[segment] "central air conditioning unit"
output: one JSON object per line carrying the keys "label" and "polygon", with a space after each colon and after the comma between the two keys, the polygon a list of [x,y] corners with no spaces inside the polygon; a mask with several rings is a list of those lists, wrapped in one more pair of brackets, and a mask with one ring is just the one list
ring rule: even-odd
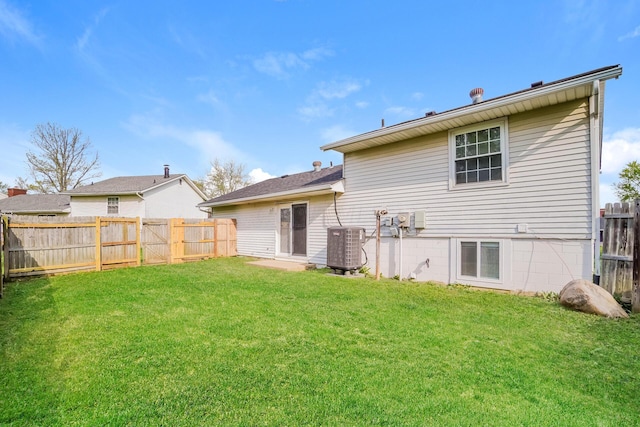
{"label": "central air conditioning unit", "polygon": [[363,266],[362,257],[362,248],[365,238],[365,229],[361,227],[330,227],[327,231],[327,266],[335,270],[352,271],[359,269]]}

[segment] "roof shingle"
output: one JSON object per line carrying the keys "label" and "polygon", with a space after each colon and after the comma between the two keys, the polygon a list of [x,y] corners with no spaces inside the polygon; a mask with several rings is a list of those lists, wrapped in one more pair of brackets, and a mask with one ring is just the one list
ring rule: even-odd
{"label": "roof shingle", "polygon": [[315,171],[315,170],[269,179],[211,199],[201,204],[200,206],[205,206],[222,202],[253,198],[257,199],[261,197],[284,192],[299,190],[303,191],[307,188],[311,188],[325,184],[330,185],[342,179],[342,165],[338,165]]}
{"label": "roof shingle", "polygon": [[179,178],[187,177],[183,174],[171,174],[168,179],[161,175],[131,176],[115,177],[80,187],[64,192],[64,194],[75,195],[108,195],[133,194],[143,192],[155,187]]}
{"label": "roof shingle", "polygon": [[26,194],[7,198],[0,200],[0,212],[5,213],[66,213],[70,212],[70,196],[58,194],[38,194],[30,195]]}

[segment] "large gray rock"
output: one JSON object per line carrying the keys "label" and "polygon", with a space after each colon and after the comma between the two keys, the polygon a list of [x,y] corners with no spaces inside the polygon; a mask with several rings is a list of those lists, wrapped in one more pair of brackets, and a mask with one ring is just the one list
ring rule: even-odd
{"label": "large gray rock", "polygon": [[611,294],[604,289],[584,279],[577,279],[568,283],[561,291],[559,295],[560,303],[564,306],[575,310],[612,318],[628,318],[629,316],[613,297]]}

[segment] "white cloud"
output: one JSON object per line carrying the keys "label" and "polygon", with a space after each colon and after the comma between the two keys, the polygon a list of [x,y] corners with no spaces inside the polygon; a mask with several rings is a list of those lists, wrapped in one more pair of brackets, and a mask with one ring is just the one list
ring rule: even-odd
{"label": "white cloud", "polygon": [[100,23],[104,17],[105,17],[109,10],[108,8],[103,8],[96,14],[93,20],[93,24],[86,27],[82,35],[77,39],[76,43],[76,47],[80,53],[84,53],[85,49],[89,42],[94,30]]}
{"label": "white cloud", "polygon": [[619,202],[618,198],[615,194],[613,190],[612,183],[601,183],[599,187],[600,193],[600,206],[603,207],[608,203],[614,203]]}
{"label": "white cloud", "polygon": [[267,180],[268,179],[274,178],[276,177],[272,175],[267,172],[263,171],[261,168],[257,168],[255,169],[254,169],[249,172],[249,176],[251,180],[252,183],[256,183]]}
{"label": "white cloud", "polygon": [[320,47],[321,48],[316,48],[308,50],[302,53],[301,56],[303,59],[310,60],[318,61],[323,59],[327,57],[333,56],[334,52],[331,50],[326,48]]}
{"label": "white cloud", "polygon": [[163,124],[154,118],[149,116],[139,115],[133,115],[123,126],[130,131],[146,139],[168,139],[197,149],[201,154],[200,158],[209,162],[216,158],[222,161],[233,159],[242,162],[246,156],[229,142],[225,141],[221,134],[212,130],[200,129],[182,129],[174,126]]}
{"label": "white cloud", "polygon": [[309,66],[294,53],[285,53],[269,52],[262,57],[253,61],[254,68],[260,72],[277,78],[284,79],[289,77],[289,74],[287,70],[300,67],[305,69]]}
{"label": "white cloud", "polygon": [[0,0],[0,32],[6,39],[13,40],[16,36],[34,45],[39,46],[41,39],[35,32],[31,24],[18,9],[12,8],[8,3],[3,0]]}
{"label": "white cloud", "polygon": [[181,31],[177,29],[170,24],[167,29],[173,38],[174,42],[186,51],[196,54],[199,58],[205,59],[206,57],[205,50],[201,42],[194,36],[190,33],[185,31]]}
{"label": "white cloud", "polygon": [[261,57],[253,60],[253,65],[256,70],[263,73],[279,79],[285,79],[290,76],[290,72],[296,69],[301,69],[306,70],[311,66],[311,62],[321,60],[333,54],[331,50],[323,48],[316,48],[305,51],[299,54],[291,52],[268,52]]}
{"label": "white cloud", "polygon": [[355,132],[340,125],[336,125],[322,130],[321,135],[322,140],[329,143],[341,140],[356,135],[356,132]]}
{"label": "white cloud", "polygon": [[420,101],[419,100],[423,99],[424,95],[423,93],[419,92],[414,92],[411,96],[412,99],[416,100]]}
{"label": "white cloud", "polygon": [[218,97],[212,89],[208,92],[203,94],[198,95],[197,99],[201,102],[208,104],[214,107],[215,108],[224,108],[224,104]]}
{"label": "white cloud", "polygon": [[304,120],[308,120],[320,118],[328,117],[332,116],[334,112],[326,103],[320,102],[313,102],[299,108],[298,112]]}
{"label": "white cloud", "polygon": [[390,107],[386,109],[385,109],[384,113],[404,118],[413,117],[417,116],[415,110],[407,107],[397,106],[393,106],[395,107]]}
{"label": "white cloud", "polygon": [[632,31],[618,38],[618,41],[623,41],[627,39],[634,38],[640,36],[640,26],[638,26]]}
{"label": "white cloud", "polygon": [[354,93],[358,92],[364,85],[369,83],[366,81],[362,82],[352,79],[344,79],[318,83],[315,88],[307,98],[304,106],[298,108],[298,113],[302,116],[303,120],[308,120],[332,116],[335,109],[331,107],[327,101],[343,99]]}
{"label": "white cloud", "polygon": [[601,169],[603,174],[618,174],[626,164],[633,160],[640,161],[640,128],[627,128],[609,135],[605,135],[603,139],[602,162],[602,167]]}
{"label": "white cloud", "polygon": [[353,80],[335,81],[336,80],[328,82],[322,82],[318,84],[315,93],[319,96],[325,99],[331,99],[335,98],[342,99],[360,90],[362,86],[359,82]]}
{"label": "white cloud", "polygon": [[356,107],[363,109],[369,106],[369,103],[365,101],[359,101],[355,103]]}

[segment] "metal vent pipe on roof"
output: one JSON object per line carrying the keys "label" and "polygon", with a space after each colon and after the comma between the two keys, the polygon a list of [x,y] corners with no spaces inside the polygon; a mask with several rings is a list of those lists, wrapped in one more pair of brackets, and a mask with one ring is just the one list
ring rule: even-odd
{"label": "metal vent pipe on roof", "polygon": [[476,104],[483,101],[483,97],[484,91],[482,88],[475,88],[470,91],[469,96],[470,96],[472,100],[472,104]]}
{"label": "metal vent pipe on roof", "polygon": [[166,164],[164,166],[164,178],[169,178],[170,175],[169,170],[169,166],[170,165]]}

